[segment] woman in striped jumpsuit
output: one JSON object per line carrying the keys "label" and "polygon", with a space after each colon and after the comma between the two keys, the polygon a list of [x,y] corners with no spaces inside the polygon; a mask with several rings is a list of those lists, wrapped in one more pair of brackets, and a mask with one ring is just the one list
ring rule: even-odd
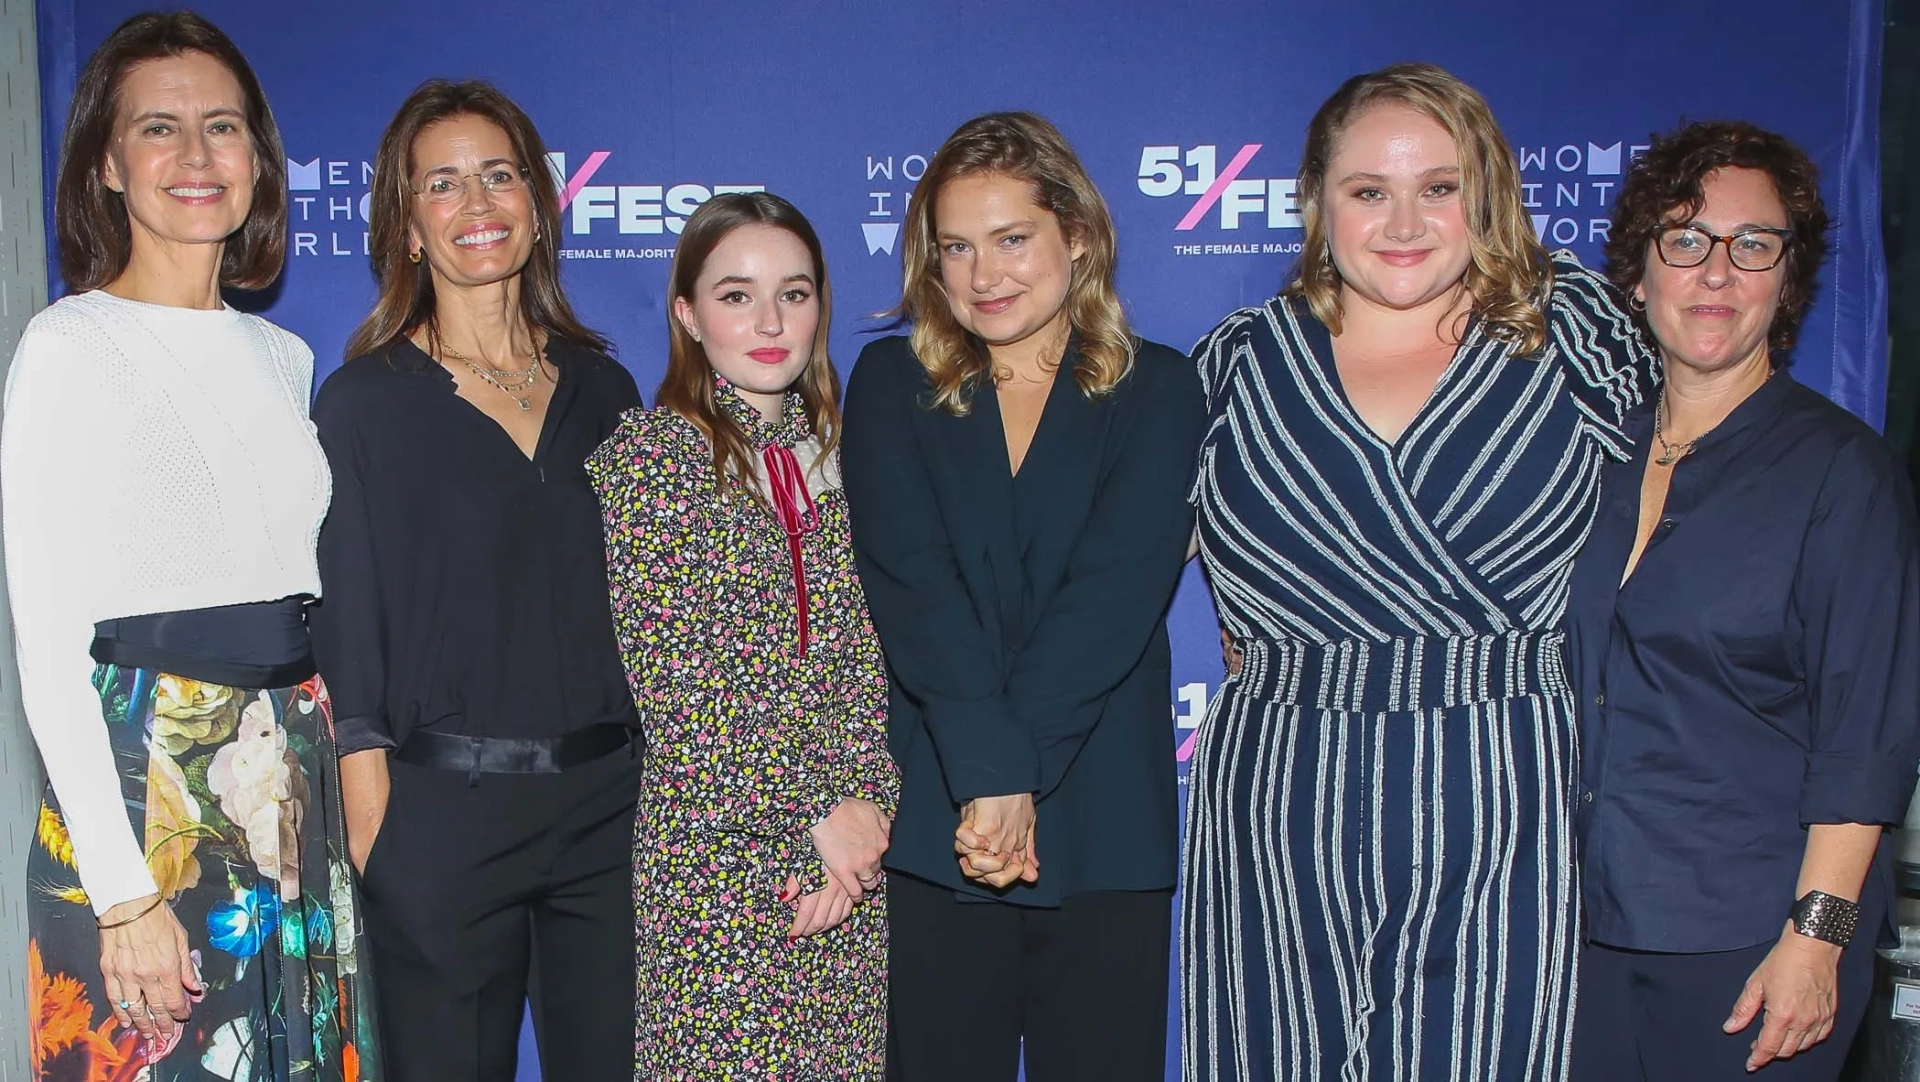
{"label": "woman in striped jumpsuit", "polygon": [[1554,1080],[1564,1079],[1575,973],[1576,899],[1569,804],[1577,776],[1572,699],[1563,667],[1562,619],[1569,567],[1592,521],[1601,461],[1625,453],[1621,416],[1646,393],[1650,366],[1610,288],[1566,254],[1544,255],[1521,206],[1515,160],[1479,94],[1436,67],[1404,64],[1350,80],[1314,117],[1298,179],[1307,253],[1283,296],[1228,317],[1196,350],[1211,412],[1194,489],[1201,548],[1222,619],[1244,659],[1213,704],[1193,757],[1182,923],[1186,1079]]}

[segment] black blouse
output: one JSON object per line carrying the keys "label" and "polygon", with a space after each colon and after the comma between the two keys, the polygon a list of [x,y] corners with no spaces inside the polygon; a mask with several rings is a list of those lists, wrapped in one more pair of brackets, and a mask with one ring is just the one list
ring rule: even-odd
{"label": "black blouse", "polygon": [[[1920,549],[1911,494],[1894,455],[1867,426],[1781,371],[1741,403],[1675,467],[1663,515],[1630,579],[1619,583],[1637,530],[1641,481],[1652,438],[1652,409],[1644,406],[1626,418],[1635,455],[1606,467],[1594,526],[1571,581],[1569,642],[1580,699],[1582,783],[1576,820],[1584,862],[1585,917],[1590,938],[1617,947],[1664,953],[1735,950],[1777,938],[1793,902],[1809,824],[1899,824],[1913,792],[1920,744]],[[1861,901],[1876,916],[1891,902],[1890,845],[1885,836]]]}
{"label": "black blouse", "polygon": [[546,352],[560,374],[532,460],[491,418],[457,395],[451,375],[410,343],[350,361],[324,382],[312,413],[335,480],[331,509],[320,534],[318,552],[324,599],[311,615],[315,659],[332,698],[340,753],[401,745],[416,727],[460,735],[519,738],[555,736],[607,721],[639,728],[611,625],[599,508],[582,464],[615,428],[622,410],[642,404],[632,375],[604,354],[555,339]]}

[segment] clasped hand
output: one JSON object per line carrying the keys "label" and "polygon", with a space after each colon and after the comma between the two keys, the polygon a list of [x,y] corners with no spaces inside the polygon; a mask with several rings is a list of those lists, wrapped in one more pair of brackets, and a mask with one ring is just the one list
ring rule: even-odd
{"label": "clasped hand", "polygon": [[1035,845],[1035,806],[1031,792],[1009,795],[977,798],[963,805],[961,822],[956,831],[955,850],[962,875],[997,889],[1007,887],[1017,881],[1037,882],[1040,868]]}
{"label": "clasped hand", "polygon": [[795,904],[795,916],[787,934],[794,938],[822,933],[845,921],[855,905],[880,884],[881,861],[890,841],[890,821],[874,803],[857,797],[841,801],[826,818],[810,827],[809,833],[826,875],[827,882],[820,890],[801,896],[799,878],[791,875],[783,885],[779,900]]}

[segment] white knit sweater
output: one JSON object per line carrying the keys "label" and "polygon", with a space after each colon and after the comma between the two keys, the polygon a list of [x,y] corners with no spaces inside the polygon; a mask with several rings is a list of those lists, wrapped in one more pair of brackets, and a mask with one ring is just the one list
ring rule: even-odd
{"label": "white knit sweater", "polygon": [[0,505],[20,683],[27,717],[70,832],[79,877],[96,912],[155,891],[140,839],[131,827],[98,696],[91,682],[94,624],[104,619],[319,594],[314,540],[330,499],[331,478],[308,416],[313,354],[299,338],[251,314],[148,305],[96,291],[61,299],[29,322],[8,374],[0,436]]}

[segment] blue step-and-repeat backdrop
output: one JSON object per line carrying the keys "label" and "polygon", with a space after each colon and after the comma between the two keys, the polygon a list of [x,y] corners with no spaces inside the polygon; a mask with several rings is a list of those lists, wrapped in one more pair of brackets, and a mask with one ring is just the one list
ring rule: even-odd
{"label": "blue step-and-repeat backdrop", "polygon": [[[1885,405],[1885,318],[1877,185],[1880,0],[1642,0],[1557,4],[1528,0],[1379,0],[1364,4],[1261,0],[862,2],[483,0],[429,3],[203,1],[196,6],[229,33],[254,63],[282,128],[289,160],[293,235],[287,269],[265,312],[312,344],[324,379],[374,293],[364,248],[370,160],[382,129],[409,90],[428,76],[487,77],[519,101],[539,125],[564,184],[566,283],[583,316],[612,336],[645,390],[656,385],[664,363],[666,274],[677,234],[690,211],[713,192],[759,187],[785,194],[816,222],[836,284],[833,354],[846,365],[899,296],[898,234],[910,192],[942,138],[969,115],[1018,107],[1049,115],[1075,144],[1110,203],[1121,235],[1121,288],[1140,333],[1184,349],[1229,310],[1274,294],[1301,243],[1293,179],[1306,124],[1317,105],[1348,75],[1408,58],[1442,63],[1485,92],[1520,158],[1527,201],[1542,239],[1597,261],[1622,167],[1653,133],[1684,119],[1743,117],[1793,137],[1817,158],[1839,229],[1820,298],[1804,329],[1795,375],[1878,425]],[[78,66],[140,0],[40,0],[48,183]],[[1221,670],[1215,621],[1197,571],[1176,601],[1171,733],[1183,760]]]}

